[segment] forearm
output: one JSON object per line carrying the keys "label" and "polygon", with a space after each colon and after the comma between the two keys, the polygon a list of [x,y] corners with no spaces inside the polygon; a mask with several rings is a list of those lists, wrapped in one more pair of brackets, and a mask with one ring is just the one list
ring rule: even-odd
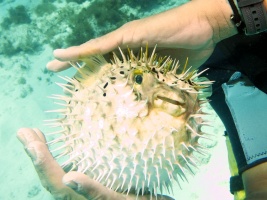
{"label": "forearm", "polygon": [[[229,0],[206,0],[205,2],[209,3],[208,4],[204,3],[200,0],[197,0],[202,4],[203,8],[207,13],[206,15],[211,17],[208,18],[213,28],[214,34],[213,38],[216,43],[220,42],[222,40],[230,37],[238,33],[238,32],[234,24],[231,20],[231,16],[233,15],[233,11],[228,1]],[[207,9],[206,5],[207,6],[209,7]]]}
{"label": "forearm", "polygon": [[[222,40],[237,34],[237,30],[231,20],[231,16],[233,12],[229,4],[228,0],[194,0],[185,5],[187,7],[180,7],[185,11],[184,15],[186,16],[189,15],[189,20],[191,15],[193,19],[192,21],[198,23],[203,24],[203,26],[202,27],[198,26],[194,31],[199,32],[201,28],[208,28],[208,27],[212,29],[212,39],[215,44],[216,44]],[[185,33],[188,34],[188,32]],[[200,39],[202,38],[197,38]]]}
{"label": "forearm", "polygon": [[[233,12],[229,4],[228,0],[193,0],[195,1],[191,1],[192,5],[192,12],[194,12],[198,11],[197,14],[197,20],[201,22],[202,21],[207,21],[210,26],[212,29],[213,35],[212,39],[215,44],[216,44],[222,40],[237,34],[237,30],[231,20],[231,16]],[[187,15],[192,15],[192,13],[187,13]],[[184,10],[188,10],[190,9],[186,9]],[[198,31],[199,33],[199,30],[195,30]]]}

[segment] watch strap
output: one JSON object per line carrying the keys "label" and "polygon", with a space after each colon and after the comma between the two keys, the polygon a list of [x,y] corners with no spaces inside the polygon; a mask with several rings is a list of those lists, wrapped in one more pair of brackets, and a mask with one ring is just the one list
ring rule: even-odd
{"label": "watch strap", "polygon": [[232,9],[233,13],[230,18],[240,34],[243,34],[244,32],[245,26],[243,21],[242,20],[238,10],[233,0],[228,0],[229,3]]}
{"label": "watch strap", "polygon": [[246,34],[249,35],[250,35],[262,32],[267,30],[267,12],[263,4],[263,0],[237,0],[237,4],[242,14],[243,19],[246,27],[245,30]]}

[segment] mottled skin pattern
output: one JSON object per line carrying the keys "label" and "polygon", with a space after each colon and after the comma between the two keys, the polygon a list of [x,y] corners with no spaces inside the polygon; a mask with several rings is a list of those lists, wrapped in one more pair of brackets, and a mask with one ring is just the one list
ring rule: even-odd
{"label": "mottled skin pattern", "polygon": [[134,192],[139,195],[149,192],[156,195],[159,190],[165,189],[169,190],[175,180],[180,186],[180,180],[186,180],[186,173],[192,173],[191,167],[196,166],[195,158],[192,152],[200,152],[202,147],[197,140],[201,137],[205,137],[205,133],[201,132],[201,127],[206,124],[202,120],[203,113],[200,105],[205,102],[206,93],[199,93],[212,83],[198,77],[197,71],[191,72],[184,66],[180,74],[176,74],[179,64],[168,57],[164,58],[159,57],[153,52],[149,58],[147,51],[141,53],[139,59],[129,50],[128,58],[122,53],[122,62],[114,53],[114,61],[108,64],[102,56],[96,56],[84,59],[82,65],[78,63],[71,63],[78,71],[74,78],[64,77],[68,84],[60,84],[69,95],[65,96],[54,95],[53,98],[65,101],[65,108],[55,111],[63,113],[63,118],[57,119],[50,125],[62,127],[57,133],[52,133],[56,138],[47,143],[51,145],[51,150],[63,167],[82,172],[106,186],[116,191],[123,192]]}

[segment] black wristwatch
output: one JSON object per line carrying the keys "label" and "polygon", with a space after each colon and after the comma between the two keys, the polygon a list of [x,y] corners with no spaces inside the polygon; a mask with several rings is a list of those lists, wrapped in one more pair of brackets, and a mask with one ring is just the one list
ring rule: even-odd
{"label": "black wristwatch", "polygon": [[231,18],[237,28],[239,32],[243,32],[247,35],[251,35],[259,33],[267,30],[267,11],[264,6],[263,3],[264,0],[237,0],[237,5],[240,10],[241,14],[241,16],[240,16],[234,3],[232,0],[228,0],[231,6],[234,13],[235,14],[231,16]]}

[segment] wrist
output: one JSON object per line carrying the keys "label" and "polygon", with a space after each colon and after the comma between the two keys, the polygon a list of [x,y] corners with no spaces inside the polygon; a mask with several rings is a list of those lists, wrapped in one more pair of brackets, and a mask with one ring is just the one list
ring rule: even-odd
{"label": "wrist", "polygon": [[209,0],[210,7],[211,8],[207,10],[211,13],[207,13],[208,18],[214,31],[214,39],[217,43],[224,39],[225,39],[234,35],[238,33],[238,32],[235,26],[231,20],[231,16],[233,15],[233,12],[230,5],[229,6],[228,0]]}

